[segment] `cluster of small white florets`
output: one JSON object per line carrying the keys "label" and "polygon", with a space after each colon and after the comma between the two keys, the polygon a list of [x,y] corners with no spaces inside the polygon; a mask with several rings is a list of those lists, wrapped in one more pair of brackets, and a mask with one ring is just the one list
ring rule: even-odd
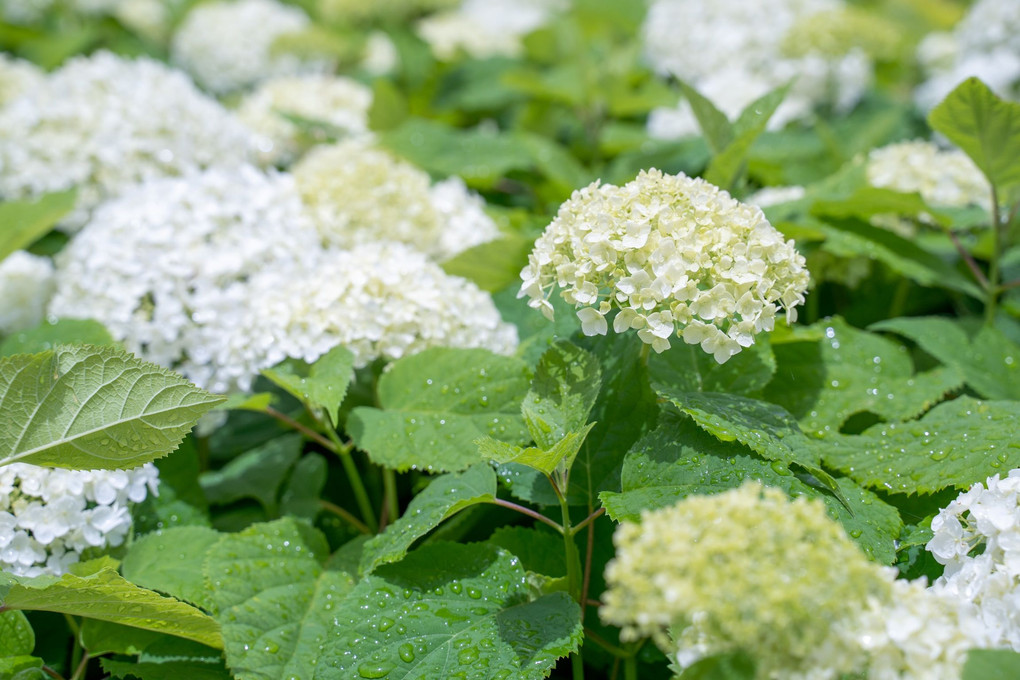
{"label": "cluster of small white florets", "polygon": [[988,478],[985,484],[976,484],[939,512],[932,521],[933,537],[926,547],[938,562],[945,565],[945,573],[932,585],[933,589],[976,605],[983,628],[991,633],[991,646],[1009,647],[1020,652],[1020,469],[1011,471],[1004,480],[997,475]]}
{"label": "cluster of small white florets", "polygon": [[199,85],[212,92],[222,94],[247,88],[270,77],[322,71],[327,64],[316,60],[304,60],[294,55],[274,53],[273,45],[282,36],[300,31],[310,26],[310,19],[300,8],[271,0],[221,0],[197,6],[190,11],[174,35],[171,46],[172,61],[191,74]]}
{"label": "cluster of small white florets", "polygon": [[467,280],[449,275],[423,254],[401,243],[376,242],[359,245],[347,250],[324,253],[317,267],[285,282],[262,279],[253,283],[253,324],[262,330],[243,334],[271,339],[265,350],[271,365],[289,355],[311,362],[338,344],[353,351],[356,367],[365,365],[378,358],[393,360],[435,346],[487,349],[509,355],[517,348],[516,327],[503,321],[490,296]]}
{"label": "cluster of small white florets", "polygon": [[100,207],[93,219],[58,256],[58,287],[48,312],[57,317],[92,318],[104,324],[129,350],[153,362],[179,370],[191,380],[216,392],[240,385],[244,389],[263,364],[253,348],[222,338],[213,329],[240,325],[250,293],[247,280],[257,274],[286,278],[294,272],[309,268],[321,250],[318,235],[305,214],[291,177],[247,167],[232,171],[212,170],[186,177],[151,181]]}
{"label": "cluster of small white florets", "polygon": [[285,165],[293,161],[305,150],[299,126],[285,117],[290,115],[326,124],[338,136],[365,135],[368,131],[368,111],[372,102],[372,90],[351,78],[311,74],[312,75],[278,77],[265,82],[242,99],[237,111],[240,120],[258,134],[257,146],[260,160],[266,164]]}
{"label": "cluster of small white florets", "polygon": [[546,24],[554,14],[565,9],[568,3],[564,0],[462,0],[459,7],[424,18],[417,24],[417,32],[440,60],[453,60],[461,51],[474,59],[495,56],[515,56],[521,52],[523,37]]}
{"label": "cluster of small white florets", "polygon": [[131,528],[130,506],[158,493],[158,471],[152,463],[130,470],[70,471],[18,463],[0,467],[0,569],[19,576],[60,575],[87,550],[118,546],[123,542]]}
{"label": "cluster of small white florets", "polygon": [[990,187],[985,177],[965,153],[957,149],[943,150],[932,142],[921,140],[915,140],[888,145],[869,152],[866,168],[868,182],[875,187],[886,188],[908,193],[917,191],[926,202],[935,207],[963,207],[969,205],[979,205],[990,209]]}
{"label": "cluster of small white florets", "polygon": [[918,59],[929,77],[915,92],[915,101],[921,109],[930,110],[961,82],[969,77],[978,77],[1002,96],[1013,99],[1020,98],[1020,4],[1013,0],[977,0],[951,33],[934,33],[927,36],[918,47]]}
{"label": "cluster of small white florets", "polygon": [[36,326],[43,320],[47,304],[54,290],[54,269],[52,261],[48,257],[36,256],[24,251],[16,251],[0,262],[0,300],[4,301],[0,307],[0,335],[4,335]]}
{"label": "cluster of small white florets", "polygon": [[698,344],[721,364],[752,343],[759,332],[772,330],[779,305],[786,309],[788,322],[796,320],[796,306],[803,302],[809,279],[802,257],[767,220],[759,208],[743,204],[705,180],[649,170],[622,187],[597,182],[573,194],[537,241],[523,272],[520,296],[530,296],[529,305],[552,317],[552,306],[548,299],[557,285],[564,300],[577,308],[585,335],[605,334],[608,330],[607,315],[614,307],[619,309],[612,326],[617,334],[636,328],[639,337],[659,353],[670,347],[670,337],[676,334],[689,344]]}
{"label": "cluster of small white florets", "polygon": [[440,261],[463,250],[498,237],[498,227],[483,211],[483,199],[468,191],[462,180],[454,177],[432,186],[427,173],[362,139],[352,139],[335,145],[317,147],[307,154],[293,169],[304,202],[328,245],[344,247],[378,241],[395,241],[408,244]]}
{"label": "cluster of small white florets", "polygon": [[76,209],[60,223],[63,228],[73,231],[81,226],[95,206],[138,182],[165,176],[174,176],[209,166],[239,166],[250,153],[253,135],[218,103],[199,92],[185,75],[149,58],[130,60],[103,52],[75,59],[0,109],[0,199],[20,199],[76,187],[79,195]]}
{"label": "cluster of small white florets", "polygon": [[30,62],[11,57],[5,53],[0,52],[0,107],[11,100],[36,86],[44,80],[45,75],[42,70]]}
{"label": "cluster of small white florets", "polygon": [[[776,130],[792,121],[809,118],[819,106],[827,105],[842,113],[854,107],[871,83],[873,64],[864,51],[852,45],[812,45],[788,38],[804,21],[839,23],[844,4],[839,0],[761,0],[750,3],[738,0],[655,0],[651,5],[643,27],[646,58],[661,75],[678,77],[693,86],[733,120],[753,100],[792,80],[792,88],[768,124]],[[700,130],[689,104],[683,100],[678,107],[654,109],[649,119],[649,133],[659,138],[674,138],[697,134]],[[809,33],[823,40],[831,31],[813,30]]]}

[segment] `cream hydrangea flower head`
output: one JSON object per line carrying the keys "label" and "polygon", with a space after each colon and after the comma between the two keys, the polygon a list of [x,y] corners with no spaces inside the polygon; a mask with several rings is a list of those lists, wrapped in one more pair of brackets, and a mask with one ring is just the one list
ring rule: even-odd
{"label": "cream hydrangea flower head", "polygon": [[932,142],[921,140],[914,140],[892,144],[870,151],[867,158],[866,171],[868,182],[873,186],[907,193],[918,192],[927,203],[937,207],[964,207],[970,205],[978,205],[990,210],[990,186],[982,173],[966,154],[958,149],[942,150]]}
{"label": "cream hydrangea flower head", "polygon": [[372,102],[372,90],[351,78],[312,74],[299,76],[285,76],[268,80],[242,99],[237,111],[239,119],[260,136],[257,142],[260,161],[272,165],[285,165],[296,159],[304,150],[299,139],[300,132],[297,126],[286,118],[285,113],[327,123],[344,136],[361,135],[368,133],[368,111]]}
{"label": "cream hydrangea flower head", "polygon": [[519,296],[529,296],[529,305],[552,317],[552,306],[547,299],[557,285],[564,300],[577,308],[585,335],[605,334],[608,330],[607,314],[618,308],[613,327],[618,334],[634,328],[641,339],[659,353],[670,347],[670,338],[676,334],[689,344],[698,344],[721,364],[754,342],[756,333],[772,330],[779,305],[786,309],[788,322],[796,320],[796,305],[802,304],[809,279],[802,257],[766,219],[759,208],[737,202],[728,193],[701,179],[652,170],[641,172],[635,180],[621,187],[596,182],[574,193],[537,241],[521,276],[523,283]]}
{"label": "cream hydrangea flower head", "polygon": [[173,62],[192,75],[198,84],[210,92],[222,94],[243,89],[274,76],[323,71],[327,64],[316,61],[305,61],[294,55],[273,54],[273,43],[283,35],[300,31],[308,27],[311,21],[301,9],[272,0],[219,0],[197,6],[190,11],[172,38],[171,53]]}
{"label": "cream hydrangea flower head", "polygon": [[791,501],[783,492],[751,481],[737,489],[710,496],[691,496],[670,507],[642,513],[640,523],[623,522],[613,535],[617,553],[605,572],[608,586],[599,615],[608,623],[622,627],[622,639],[650,636],[684,668],[705,655],[743,650],[757,661],[759,678],[790,678],[817,667],[829,667],[835,673],[852,671],[862,663],[855,641],[831,635],[833,625],[853,614],[873,596],[885,602],[890,588],[888,580],[827,514],[822,502],[801,497]]}
{"label": "cream hydrangea flower head", "polygon": [[104,51],[87,57],[75,58],[0,109],[0,201],[27,198],[47,192],[78,188],[77,208],[62,220],[60,227],[71,232],[81,227],[94,207],[139,182],[161,177],[176,176],[208,167],[236,167],[244,163],[251,152],[253,138],[249,130],[217,102],[198,91],[187,76],[147,57],[131,61]]}
{"label": "cream hydrangea flower head", "polygon": [[450,61],[462,51],[474,58],[483,58],[495,56],[516,56],[522,49],[522,38],[547,23],[554,14],[567,6],[566,0],[463,0],[456,9],[426,17],[419,22],[416,28],[417,32],[429,45],[438,59]]}
{"label": "cream hydrangea flower head", "polygon": [[483,199],[469,192],[460,178],[451,178],[432,186],[427,173],[364,140],[351,139],[335,145],[316,147],[292,168],[303,199],[327,244],[344,247],[384,240],[406,243],[438,260],[446,259],[463,250],[498,237],[498,227],[485,213]]}

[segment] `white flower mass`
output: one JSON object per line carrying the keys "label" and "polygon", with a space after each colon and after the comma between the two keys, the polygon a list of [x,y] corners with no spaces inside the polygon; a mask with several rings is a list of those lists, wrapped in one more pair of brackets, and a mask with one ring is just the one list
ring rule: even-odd
{"label": "white flower mass", "polygon": [[929,141],[915,140],[893,144],[873,150],[868,154],[866,171],[869,183],[873,186],[907,193],[918,192],[926,202],[933,206],[950,207],[963,207],[969,205],[978,205],[990,209],[990,186],[984,176],[965,153],[957,149],[942,150]]}
{"label": "white flower mass", "polygon": [[146,57],[132,61],[103,51],[92,56],[76,58],[0,109],[0,200],[28,199],[44,193],[77,188],[78,207],[61,221],[62,228],[73,232],[88,220],[89,213],[102,201],[116,196],[138,182],[181,174],[208,167],[237,167],[251,154],[252,133],[218,103],[199,92],[186,76]]}
{"label": "white flower mass", "polygon": [[38,67],[30,62],[11,57],[4,53],[0,53],[0,108],[6,103],[41,83],[45,76],[44,72]]}
{"label": "white flower mass", "polygon": [[0,467],[0,569],[18,576],[60,575],[80,559],[85,550],[121,546],[131,529],[130,506],[158,493],[158,471],[152,463],[130,470],[77,471],[46,468],[20,463]]}
{"label": "white flower mass", "polygon": [[41,323],[45,315],[46,306],[54,290],[54,265],[48,257],[36,256],[24,251],[16,251],[0,262],[0,335],[5,335],[33,327]]}
{"label": "white flower mass", "polygon": [[473,58],[483,58],[495,56],[515,56],[522,51],[522,37],[546,24],[555,13],[564,10],[568,4],[565,0],[463,0],[459,7],[426,17],[418,23],[417,32],[424,41],[428,43],[435,55],[442,60],[452,60],[462,51]]}

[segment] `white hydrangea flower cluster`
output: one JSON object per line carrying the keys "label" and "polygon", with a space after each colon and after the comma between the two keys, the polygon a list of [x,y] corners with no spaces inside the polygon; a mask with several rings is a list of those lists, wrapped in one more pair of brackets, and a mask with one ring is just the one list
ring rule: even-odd
{"label": "white hydrangea flower cluster", "polygon": [[232,338],[221,336],[222,329],[243,326],[250,294],[248,280],[256,274],[280,280],[312,266],[321,251],[319,237],[304,212],[291,176],[280,174],[266,175],[251,166],[232,171],[212,170],[181,178],[154,180],[101,207],[90,222],[58,256],[57,290],[48,312],[57,317],[92,318],[104,324],[127,349],[151,361],[180,371],[195,383],[217,392],[247,386],[263,365],[262,338]]}
{"label": "white hydrangea flower cluster", "polygon": [[16,251],[0,262],[0,300],[4,301],[0,307],[0,335],[6,335],[38,325],[44,319],[46,306],[55,288],[53,263],[49,258],[30,254],[24,251]]}
{"label": "white hydrangea flower cluster", "polygon": [[802,186],[792,185],[794,186],[780,186],[764,187],[744,199],[745,202],[763,209],[775,205],[800,200],[806,195],[806,189]]}
{"label": "white hydrangea flower cluster", "polygon": [[921,140],[915,140],[887,145],[869,152],[866,167],[867,180],[873,186],[907,193],[918,192],[926,202],[935,207],[964,207],[970,205],[978,205],[990,210],[990,186],[982,173],[966,154],[958,149],[942,150],[932,142]]}
{"label": "white hydrangea flower cluster", "polygon": [[[991,640],[987,646],[1008,647],[1020,652],[1020,469],[1015,469],[1003,480],[996,475],[987,479],[985,484],[976,484],[939,512],[932,522],[933,537],[926,547],[938,562],[945,565],[945,573],[931,586],[935,590],[976,605],[983,629],[990,632]],[[979,555],[972,555],[976,548],[984,549]]]}
{"label": "white hydrangea flower cluster", "polygon": [[[818,47],[789,39],[803,22],[841,23],[842,0],[761,0],[751,3],[740,0],[653,0],[643,27],[646,57],[654,69],[662,75],[678,77],[691,84],[733,120],[751,101],[792,80],[792,89],[769,122],[770,129],[779,129],[792,121],[808,119],[819,106],[827,105],[842,113],[854,107],[871,84],[873,64],[866,52],[852,45],[828,45],[823,40],[833,32],[815,29],[809,32],[823,41]],[[654,137],[669,139],[699,134],[699,126],[686,99],[678,107],[654,109],[648,121],[649,131]]]}
{"label": "white hydrangea flower cluster", "polygon": [[17,463],[0,467],[0,569],[19,576],[60,575],[79,560],[85,550],[121,546],[131,527],[130,506],[158,493],[158,470],[152,463],[130,470],[70,471]]}
{"label": "white hydrangea flower cluster", "polygon": [[310,25],[310,19],[300,8],[271,0],[219,0],[199,5],[190,11],[172,38],[171,49],[172,61],[192,75],[200,86],[219,95],[247,88],[269,77],[322,71],[327,64],[314,60],[303,60],[295,55],[274,54],[273,43],[284,34],[299,32]]}
{"label": "white hydrangea flower cluster", "polygon": [[264,279],[254,282],[252,323],[262,332],[245,333],[275,338],[272,348],[277,354],[268,358],[270,365],[290,355],[311,362],[335,346],[342,345],[353,351],[356,366],[363,366],[380,357],[392,360],[435,346],[488,349],[501,354],[512,354],[518,345],[515,326],[503,322],[489,295],[465,279],[449,275],[423,254],[401,243],[376,242],[363,244],[346,251],[327,252],[316,268],[308,270],[305,275],[282,283]]}
{"label": "white hydrangea flower cluster", "polygon": [[557,285],[564,300],[577,308],[585,335],[605,334],[609,328],[606,316],[614,307],[619,309],[612,326],[617,334],[636,328],[639,338],[659,353],[669,348],[674,333],[689,344],[698,344],[720,363],[753,344],[757,333],[772,330],[778,306],[785,308],[788,322],[796,321],[796,305],[803,303],[809,280],[803,256],[769,223],[759,208],[740,203],[724,191],[699,178],[667,175],[655,169],[641,172],[635,180],[621,187],[597,182],[573,194],[537,241],[521,276],[523,284],[519,295],[551,318],[553,308],[547,299]]}
{"label": "white hydrangea flower cluster", "polygon": [[459,7],[423,18],[417,25],[417,32],[422,39],[429,44],[436,57],[445,61],[453,60],[461,51],[474,58],[483,58],[495,56],[517,56],[521,51],[523,37],[546,24],[555,13],[564,10],[568,5],[568,0],[462,0]]}
{"label": "white hydrangea flower cluster", "polygon": [[199,92],[185,75],[148,58],[129,60],[105,52],[75,59],[0,109],[0,199],[11,200],[78,187],[77,208],[62,220],[61,227],[72,232],[85,223],[92,208],[139,182],[165,176],[176,176],[202,168],[238,166],[246,160],[252,147],[252,134],[218,103]]}
{"label": "white hydrangea flower cluster", "polygon": [[365,135],[368,131],[368,112],[372,102],[372,90],[351,78],[312,74],[297,76],[285,76],[268,80],[242,99],[237,111],[239,119],[259,135],[257,143],[260,161],[272,165],[285,165],[291,163],[304,151],[298,126],[286,119],[284,113],[328,124],[343,136]]}
{"label": "white hydrangea flower cluster", "polygon": [[342,247],[386,240],[409,244],[439,260],[444,260],[470,247],[495,239],[499,232],[495,222],[484,213],[482,199],[468,191],[460,178],[451,178],[432,187],[427,173],[362,139],[350,139],[335,145],[316,147],[292,168],[303,199],[327,244]]}
{"label": "white hydrangea flower cluster", "polygon": [[962,81],[969,77],[978,77],[1003,97],[1020,100],[1020,4],[1012,0],[978,0],[969,9],[967,13],[951,33],[933,33],[926,37],[918,47],[918,59],[929,77],[914,93],[915,102],[923,110],[931,110]]}
{"label": "white hydrangea flower cluster", "polygon": [[45,78],[44,72],[39,68],[30,62],[11,57],[5,53],[0,52],[0,107],[20,95],[40,84]]}

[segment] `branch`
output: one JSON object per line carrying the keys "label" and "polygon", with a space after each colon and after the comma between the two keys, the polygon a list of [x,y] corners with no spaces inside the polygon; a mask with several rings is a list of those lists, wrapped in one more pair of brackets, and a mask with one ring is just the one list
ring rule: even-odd
{"label": "branch", "polygon": [[310,439],[318,443],[328,450],[336,452],[334,445],[330,440],[294,419],[270,406],[264,408],[264,413],[278,420],[301,433]]}
{"label": "branch", "polygon": [[495,498],[490,502],[496,505],[507,508],[526,515],[544,523],[556,530],[560,534],[564,533],[563,527],[547,517],[535,511],[512,502],[497,498]]}

